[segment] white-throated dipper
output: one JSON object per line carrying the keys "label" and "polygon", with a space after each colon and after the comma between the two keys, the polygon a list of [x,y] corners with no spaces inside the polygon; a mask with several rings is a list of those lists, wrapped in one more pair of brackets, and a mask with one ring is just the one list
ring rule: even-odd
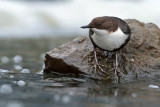
{"label": "white-throated dipper", "polygon": [[100,67],[104,65],[102,65],[98,62],[96,52],[96,48],[98,48],[102,50],[111,52],[115,52],[115,57],[116,59],[114,67],[115,68],[111,69],[115,71],[115,75],[120,72],[116,69],[118,68],[117,51],[121,49],[123,47],[129,42],[131,34],[131,31],[129,25],[123,20],[117,17],[114,17],[105,16],[101,17],[97,17],[92,20],[88,25],[80,27],[83,28],[89,28],[89,37],[94,47],[94,54],[96,63],[96,67],[98,66],[100,70],[104,73],[106,72]]}

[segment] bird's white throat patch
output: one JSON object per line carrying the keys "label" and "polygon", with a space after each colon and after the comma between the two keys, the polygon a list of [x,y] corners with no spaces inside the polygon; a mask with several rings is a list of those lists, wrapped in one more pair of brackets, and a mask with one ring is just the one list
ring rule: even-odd
{"label": "bird's white throat patch", "polygon": [[97,46],[105,50],[112,51],[115,49],[117,49],[122,46],[125,42],[129,35],[127,35],[122,32],[120,28],[116,29],[118,30],[114,32],[109,32],[106,30],[102,30],[94,28],[91,29],[94,31],[93,35],[91,35],[91,37]]}

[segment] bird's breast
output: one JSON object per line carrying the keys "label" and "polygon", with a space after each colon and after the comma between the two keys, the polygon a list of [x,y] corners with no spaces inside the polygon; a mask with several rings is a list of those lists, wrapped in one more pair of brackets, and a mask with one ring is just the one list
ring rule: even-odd
{"label": "bird's breast", "polygon": [[92,29],[94,33],[93,32],[93,36],[92,34],[91,37],[93,41],[98,47],[103,49],[105,50],[112,51],[119,48],[124,44],[126,40],[129,36],[129,35],[124,34],[119,27],[115,32],[108,32],[105,30],[94,29],[96,28]]}

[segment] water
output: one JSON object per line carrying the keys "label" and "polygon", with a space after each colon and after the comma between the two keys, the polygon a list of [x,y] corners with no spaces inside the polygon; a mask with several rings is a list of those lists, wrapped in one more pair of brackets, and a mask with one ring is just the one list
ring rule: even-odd
{"label": "water", "polygon": [[[12,87],[12,91],[7,93],[7,95],[3,94],[0,94],[1,99],[0,104],[0,105],[4,107],[8,104],[7,102],[17,101],[25,107],[45,107],[57,106],[62,107],[68,106],[66,107],[76,106],[80,107],[84,106],[85,107],[92,106],[94,105],[95,107],[102,106],[102,107],[109,106],[117,106],[122,107],[127,106],[136,107],[134,106],[141,107],[148,107],[153,106],[158,107],[160,103],[159,104],[159,100],[160,94],[159,93],[160,89],[152,89],[148,88],[148,84],[153,83],[159,85],[159,81],[151,79],[144,79],[136,80],[131,83],[122,83],[120,84],[110,83],[106,81],[101,81],[93,80],[89,78],[83,76],[77,77],[73,75],[72,76],[56,75],[58,74],[46,75],[48,74],[43,75],[35,74],[36,73],[28,74],[13,73],[9,74],[3,74],[1,79],[2,80],[7,84],[11,84],[10,87]],[[22,78],[24,80],[26,84],[22,86],[17,84]],[[15,78],[9,78],[10,74],[15,76]],[[1,80],[0,86],[2,84],[3,84]],[[81,81],[81,79],[85,80],[86,81]],[[13,82],[16,81],[15,83]]]}
{"label": "water", "polygon": [[[103,81],[92,79],[83,75],[79,75],[79,76],[72,74],[65,75],[56,73],[50,74],[45,74],[39,73],[44,67],[43,60],[44,62],[44,53],[63,43],[66,43],[74,38],[54,38],[26,39],[0,40],[0,51],[1,49],[0,58],[6,55],[9,59],[13,59],[17,54],[23,57],[22,61],[17,64],[24,68],[29,70],[31,72],[25,73],[21,72],[21,70],[15,69],[16,63],[12,60],[6,63],[0,62],[0,107],[54,107],[52,106],[59,107],[88,107],[92,106],[97,107],[101,106],[102,107],[107,107],[105,106],[114,107],[118,106],[121,107],[126,107],[128,106],[133,107],[137,106],[138,107],[159,107],[160,87],[160,76],[158,75],[151,77],[139,78],[131,79],[131,81],[123,81],[123,83],[118,83],[114,81]],[[3,72],[5,70],[8,72]]]}
{"label": "water", "polygon": [[0,37],[6,38],[15,37],[23,38],[30,37],[34,38],[38,37],[51,36],[77,36],[88,35],[87,30],[85,31],[81,29],[80,30],[80,26],[88,24],[94,17],[101,16],[117,16],[124,19],[129,18],[133,19],[135,18],[143,22],[152,22],[160,26],[160,14],[158,14],[160,10],[159,4],[159,0],[51,0],[47,2],[44,1],[46,0],[30,0],[32,1],[24,0],[1,0],[0,3]]}

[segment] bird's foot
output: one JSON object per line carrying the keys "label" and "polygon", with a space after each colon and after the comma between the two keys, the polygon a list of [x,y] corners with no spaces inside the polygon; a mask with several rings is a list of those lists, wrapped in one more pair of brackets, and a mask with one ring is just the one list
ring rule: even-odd
{"label": "bird's foot", "polygon": [[99,68],[102,73],[109,74],[103,70],[102,67],[107,67],[104,65],[98,63],[98,61],[95,65],[95,71],[97,71],[97,66]]}
{"label": "bird's foot", "polygon": [[109,71],[114,71],[114,75],[113,76],[119,75],[118,76],[120,75],[118,74],[122,75],[122,73],[118,70],[118,66],[116,66],[112,69],[108,71],[111,72]]}

